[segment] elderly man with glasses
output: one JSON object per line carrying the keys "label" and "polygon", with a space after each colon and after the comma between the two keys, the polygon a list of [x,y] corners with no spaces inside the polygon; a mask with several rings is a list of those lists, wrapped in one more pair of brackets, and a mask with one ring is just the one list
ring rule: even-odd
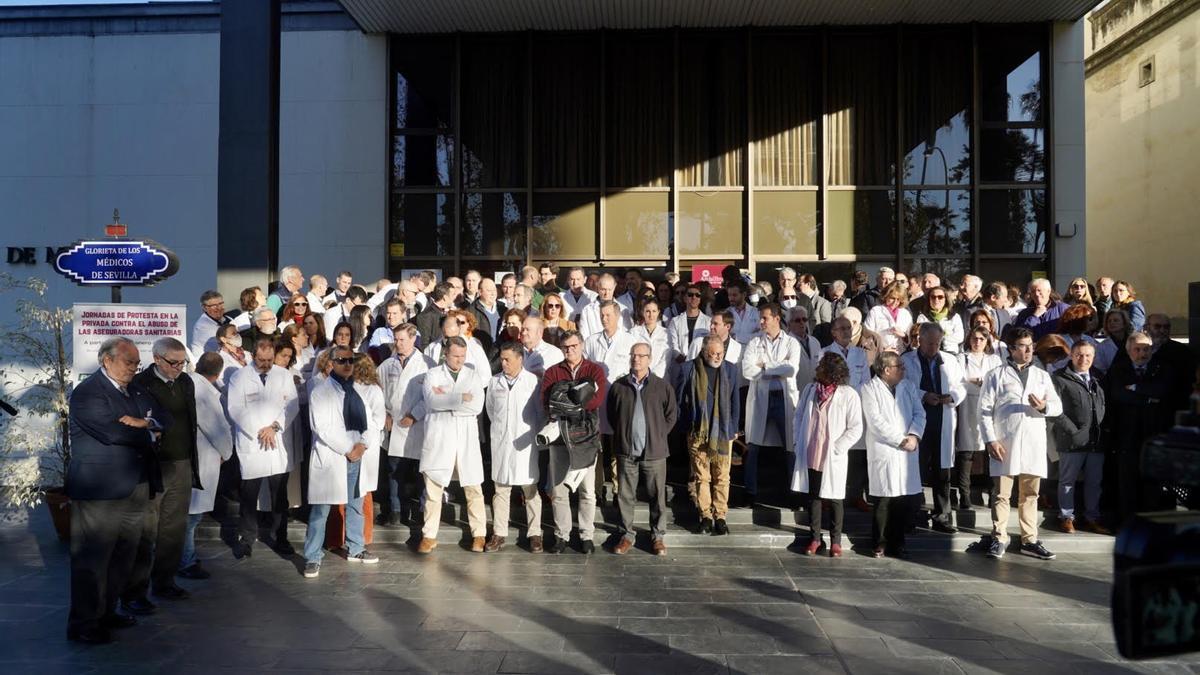
{"label": "elderly man with glasses", "polygon": [[224,325],[232,320],[225,315],[225,303],[222,295],[217,290],[206,290],[200,297],[202,312],[193,326],[190,350],[193,357],[198,359],[202,353],[219,351],[220,347],[216,337],[217,329]]}

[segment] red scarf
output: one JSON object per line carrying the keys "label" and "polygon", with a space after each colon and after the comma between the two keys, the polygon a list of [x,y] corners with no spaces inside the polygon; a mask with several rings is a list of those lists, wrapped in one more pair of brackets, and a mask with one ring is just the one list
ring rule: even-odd
{"label": "red scarf", "polygon": [[817,386],[818,403],[822,404],[831,397],[836,391],[838,385],[833,383],[825,384],[818,382],[814,382]]}

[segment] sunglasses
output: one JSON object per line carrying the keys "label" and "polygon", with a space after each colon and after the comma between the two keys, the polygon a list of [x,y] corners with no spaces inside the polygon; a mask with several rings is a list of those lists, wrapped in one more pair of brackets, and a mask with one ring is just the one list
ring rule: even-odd
{"label": "sunglasses", "polygon": [[945,300],[947,296],[943,295],[931,295],[930,298],[932,300]]}
{"label": "sunglasses", "polygon": [[698,298],[702,297],[700,293],[696,292],[689,292],[685,295],[690,298]]}
{"label": "sunglasses", "polygon": [[333,363],[340,365],[352,365],[355,360],[353,357],[344,357],[340,358],[336,358],[332,359]]}
{"label": "sunglasses", "polygon": [[562,307],[562,305],[560,304],[546,303],[544,306],[547,308],[554,309],[558,309]]}
{"label": "sunglasses", "polygon": [[461,326],[468,325],[468,322],[460,319],[461,320],[456,320],[456,323]]}

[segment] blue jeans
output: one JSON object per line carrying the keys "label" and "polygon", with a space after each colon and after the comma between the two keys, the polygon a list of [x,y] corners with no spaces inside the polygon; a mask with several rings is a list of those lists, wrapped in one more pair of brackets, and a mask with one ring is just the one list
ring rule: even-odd
{"label": "blue jeans", "polygon": [[[784,397],[785,391],[770,391],[767,405],[767,413],[763,422],[763,430],[764,436],[769,426],[774,426],[786,454],[790,454],[790,440],[787,436],[786,429],[786,409]],[[753,444],[748,444],[746,453],[743,459],[743,479],[745,491],[751,494],[758,494],[758,458],[760,446]]]}
{"label": "blue jeans", "polygon": [[1104,460],[1104,453],[1088,452],[1061,452],[1059,460],[1059,475],[1058,498],[1061,519],[1074,519],[1075,485],[1082,473],[1084,483],[1084,516],[1087,520],[1096,521],[1100,518],[1099,506]]}
{"label": "blue jeans", "polygon": [[[362,460],[358,462],[348,462],[347,477],[349,498],[345,506],[345,541],[349,556],[353,556],[365,550],[364,539],[364,515],[362,506],[363,496],[357,493],[358,479]],[[304,557],[308,563],[320,563],[324,555],[323,546],[326,530],[326,522],[331,509],[330,504],[312,504],[306,531],[304,546]]]}
{"label": "blue jeans", "polygon": [[182,570],[190,566],[198,561],[196,554],[194,536],[195,530],[197,526],[202,519],[204,514],[188,514],[182,551],[178,568]]}

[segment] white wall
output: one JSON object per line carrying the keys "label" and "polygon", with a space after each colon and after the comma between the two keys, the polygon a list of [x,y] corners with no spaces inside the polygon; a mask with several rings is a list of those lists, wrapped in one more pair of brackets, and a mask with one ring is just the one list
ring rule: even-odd
{"label": "white wall", "polygon": [[[108,289],[80,288],[56,274],[44,260],[44,248],[101,235],[116,206],[133,235],[149,237],[176,251],[181,260],[180,273],[153,288],[125,288],[125,302],[188,303],[190,323],[197,315],[199,293],[216,285],[216,240],[219,76],[219,37],[218,33],[0,38],[0,219],[0,246],[37,246],[37,265],[9,265],[0,258],[0,268],[21,276],[36,275],[50,281],[49,298],[57,304],[108,301]],[[347,31],[283,33],[281,51],[280,198],[281,262],[300,264],[306,273],[332,274],[346,266],[363,279],[382,277],[386,261],[386,38]],[[11,316],[12,298],[0,294],[0,322]]]}
{"label": "white wall", "polygon": [[[1060,22],[1054,24],[1052,34],[1051,70],[1052,90],[1052,172],[1053,210],[1050,223],[1054,227],[1055,289],[1066,289],[1071,278],[1084,275],[1086,268],[1086,231],[1084,96],[1084,20],[1072,23]],[[1075,235],[1059,237],[1058,227],[1064,235]]]}

